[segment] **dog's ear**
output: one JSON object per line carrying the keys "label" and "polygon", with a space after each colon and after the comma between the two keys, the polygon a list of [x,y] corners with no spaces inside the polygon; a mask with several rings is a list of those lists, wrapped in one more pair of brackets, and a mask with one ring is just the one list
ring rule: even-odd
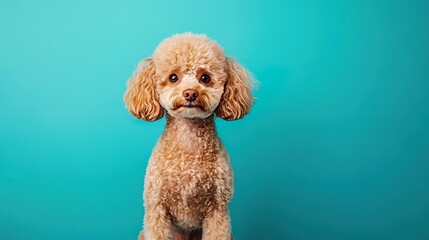
{"label": "dog's ear", "polygon": [[155,66],[151,58],[146,58],[140,62],[132,77],[128,81],[128,88],[125,93],[124,97],[124,101],[127,108],[135,117],[146,121],[154,121],[159,119],[163,117],[164,113],[163,109],[159,103],[159,97],[156,91],[154,78],[155,74]]}
{"label": "dog's ear", "polygon": [[225,84],[224,92],[221,100],[216,110],[216,116],[222,118],[226,120],[235,120],[243,118],[250,110],[252,104],[254,100],[251,90],[252,86],[252,79],[250,75],[247,70],[231,58],[227,58],[227,80]]}

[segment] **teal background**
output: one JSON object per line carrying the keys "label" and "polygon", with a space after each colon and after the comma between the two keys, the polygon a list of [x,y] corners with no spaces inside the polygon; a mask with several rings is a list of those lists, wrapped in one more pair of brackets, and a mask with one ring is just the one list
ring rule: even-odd
{"label": "teal background", "polygon": [[234,233],[237,239],[429,239],[429,26],[428,1],[337,1],[321,0],[285,1],[61,1],[3,1],[0,8],[0,240],[40,239],[136,239],[143,217],[141,194],[145,168],[152,149],[163,129],[166,120],[148,123],[133,119],[124,107],[122,99],[127,81],[140,59],[149,56],[161,40],[175,33],[189,31],[206,34],[220,43],[228,54],[246,66],[260,82],[253,111],[243,120],[232,122],[217,120],[219,133],[231,156],[236,178],[234,199],[230,205]]}

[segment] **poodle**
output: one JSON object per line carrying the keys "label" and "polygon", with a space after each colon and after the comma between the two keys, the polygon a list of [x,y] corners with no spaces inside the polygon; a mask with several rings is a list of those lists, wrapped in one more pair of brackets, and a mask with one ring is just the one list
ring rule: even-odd
{"label": "poodle", "polygon": [[246,69],[224,54],[223,49],[215,42],[204,35],[185,33],[175,35],[162,41],[151,56],[141,61],[129,81],[124,97],[125,105],[134,117],[147,121],[155,121],[166,115],[166,126],[151,155],[146,172],[143,197],[145,206],[144,227],[139,236],[139,240],[198,239],[209,240],[228,240],[232,238],[230,219],[228,205],[233,193],[233,174],[228,155],[216,132],[214,116],[227,120],[235,120],[243,118],[250,110],[254,100],[251,91],[253,81]]}

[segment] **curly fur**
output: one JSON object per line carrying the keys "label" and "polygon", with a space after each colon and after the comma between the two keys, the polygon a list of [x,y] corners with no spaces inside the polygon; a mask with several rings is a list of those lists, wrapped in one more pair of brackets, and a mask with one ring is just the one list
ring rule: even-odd
{"label": "curly fur", "polygon": [[[173,36],[161,42],[151,57],[142,61],[129,81],[124,100],[129,111],[137,118],[148,121],[158,120],[167,112],[167,123],[164,131],[153,151],[148,164],[145,180],[144,195],[145,214],[144,227],[139,239],[156,240],[178,239],[177,232],[182,232],[186,239],[199,239],[198,234],[205,240],[218,239],[232,239],[230,220],[227,206],[233,194],[233,174],[228,155],[217,134],[214,122],[214,116],[229,120],[240,119],[249,112],[253,101],[250,77],[247,70],[230,58],[226,57],[219,45],[205,36],[187,33]],[[186,99],[184,92],[189,89],[198,93],[198,97],[194,100]],[[210,76],[210,81],[206,83],[200,79],[203,74]],[[171,74],[176,74],[178,78],[177,82],[169,81]]]}
{"label": "curly fur", "polygon": [[135,117],[148,121],[153,121],[162,118],[164,112],[158,101],[158,96],[155,91],[155,82],[153,78],[155,71],[155,67],[151,59],[143,59],[139,64],[133,76],[129,79],[128,84],[128,89],[124,97],[125,103],[128,109]]}

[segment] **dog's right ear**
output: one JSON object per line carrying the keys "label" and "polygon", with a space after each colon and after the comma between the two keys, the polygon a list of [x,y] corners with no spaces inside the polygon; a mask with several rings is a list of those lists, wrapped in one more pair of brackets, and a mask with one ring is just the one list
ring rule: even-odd
{"label": "dog's right ear", "polygon": [[159,103],[159,97],[156,91],[155,80],[154,78],[155,74],[155,66],[151,58],[146,58],[140,62],[132,77],[128,81],[128,87],[125,93],[124,97],[124,101],[127,108],[132,114],[135,117],[147,121],[154,121],[159,119],[163,117],[164,113],[163,109]]}

